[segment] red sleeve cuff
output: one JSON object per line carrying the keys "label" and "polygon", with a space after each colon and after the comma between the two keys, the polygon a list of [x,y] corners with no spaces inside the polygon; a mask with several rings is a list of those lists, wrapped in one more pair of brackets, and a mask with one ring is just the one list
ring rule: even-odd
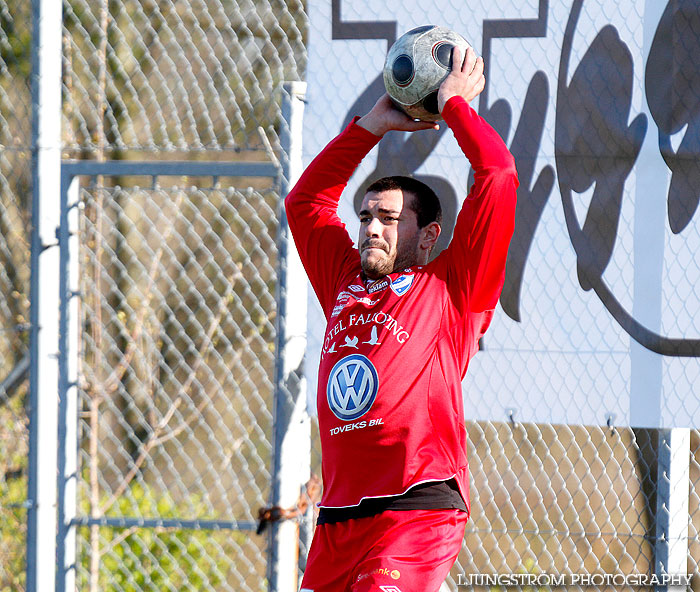
{"label": "red sleeve cuff", "polygon": [[372,146],[377,144],[381,140],[381,136],[378,136],[361,126],[357,125],[357,122],[360,118],[360,116],[355,116],[345,129],[345,132],[350,132],[357,136],[359,140],[360,139],[366,140]]}
{"label": "red sleeve cuff", "polygon": [[471,108],[469,104],[464,97],[459,95],[455,95],[446,102],[444,106],[441,114],[446,121],[448,120],[454,111],[465,108],[463,107]]}

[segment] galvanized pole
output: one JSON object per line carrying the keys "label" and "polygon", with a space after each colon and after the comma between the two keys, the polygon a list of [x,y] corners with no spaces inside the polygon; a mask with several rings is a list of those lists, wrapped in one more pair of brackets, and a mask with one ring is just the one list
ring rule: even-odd
{"label": "galvanized pole", "polygon": [[[658,456],[655,561],[655,573],[663,583],[665,576],[683,577],[687,575],[689,531],[690,459],[690,430],[685,427],[659,430]],[[655,587],[657,592],[666,592],[672,589],[679,589],[675,583]]]}
{"label": "galvanized pole", "polygon": [[[310,474],[310,419],[306,411],[306,388],[303,365],[306,343],[307,278],[289,231],[284,211],[282,207],[279,237],[278,320],[276,380],[274,411],[274,443],[272,505],[286,509],[295,507],[303,485],[308,481]],[[302,82],[292,82],[284,85],[282,113],[284,119],[280,136],[283,151],[281,196],[284,198],[302,172],[301,142],[304,99],[307,84]],[[271,592],[295,592],[298,588],[299,524],[291,520],[272,523],[268,579]]]}
{"label": "galvanized pole", "polygon": [[58,350],[59,314],[59,252],[57,234],[60,221],[59,189],[60,185],[62,13],[62,3],[55,0],[33,0],[32,81],[32,209],[30,379],[30,410],[27,558],[27,592],[52,592],[55,588],[56,542],[57,525],[56,508],[57,472]]}
{"label": "galvanized pole", "polygon": [[78,217],[80,205],[79,178],[66,173],[62,174],[61,193],[60,260],[60,308],[59,361],[58,475],[58,506],[57,577],[56,588],[58,592],[74,592],[76,583],[76,527],[74,521],[77,511],[78,457],[78,393],[79,301]]}
{"label": "galvanized pole", "polygon": [[[665,234],[663,225],[658,222],[665,217],[664,199],[658,199],[667,192],[669,178],[658,173],[666,167],[658,148],[658,129],[652,117],[648,117],[649,129],[638,157],[634,227],[634,316],[650,329],[659,331],[662,323],[662,298]],[[660,579],[665,575],[681,576],[687,574],[690,445],[690,432],[684,428],[666,428],[658,431],[657,484],[657,501],[655,511],[654,572]],[[631,381],[630,422],[632,426],[645,426],[664,425],[665,419],[662,414],[664,358],[631,340]],[[666,5],[655,0],[645,0],[642,44],[645,58],[650,52]],[[645,94],[641,93],[640,97],[643,111],[649,112]],[[657,592],[665,592],[669,586],[659,586]]]}

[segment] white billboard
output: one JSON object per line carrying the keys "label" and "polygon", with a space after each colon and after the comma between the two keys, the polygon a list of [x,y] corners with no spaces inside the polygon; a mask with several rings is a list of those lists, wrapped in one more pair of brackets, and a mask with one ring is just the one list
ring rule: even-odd
{"label": "white billboard", "polygon": [[[509,255],[505,286],[494,320],[463,381],[465,414],[468,419],[646,427],[700,426],[700,233],[700,71],[696,66],[700,48],[700,13],[697,1],[641,2],[634,0],[539,0],[503,2],[436,3],[354,0],[310,0],[306,111],[303,141],[306,164],[356,115],[364,114],[383,91],[381,72],[388,46],[402,33],[418,25],[437,24],[459,31],[485,59],[487,87],[472,106],[497,129],[516,158],[520,182],[515,233]],[[433,185],[444,204],[447,230],[469,188],[469,170],[451,132],[443,126],[439,132],[389,133],[364,161],[344,193],[339,212],[354,239],[358,229],[356,206],[368,181],[390,174],[412,174]],[[306,368],[313,407],[319,347],[326,324],[314,296],[310,294],[309,347]]]}

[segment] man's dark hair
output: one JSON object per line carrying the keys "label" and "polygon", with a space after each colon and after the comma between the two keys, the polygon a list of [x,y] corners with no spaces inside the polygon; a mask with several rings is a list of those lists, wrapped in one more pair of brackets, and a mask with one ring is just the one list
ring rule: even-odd
{"label": "man's dark hair", "polygon": [[403,176],[392,176],[379,179],[368,186],[366,190],[366,194],[371,192],[378,193],[391,190],[400,190],[405,193],[411,193],[414,197],[410,204],[411,209],[416,213],[418,227],[422,228],[434,221],[441,225],[442,217],[442,211],[439,199],[433,190],[426,184],[414,178]]}

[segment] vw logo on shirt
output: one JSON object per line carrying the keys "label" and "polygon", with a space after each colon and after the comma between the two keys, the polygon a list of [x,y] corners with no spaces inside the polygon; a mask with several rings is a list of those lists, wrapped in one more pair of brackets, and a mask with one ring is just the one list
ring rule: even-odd
{"label": "vw logo on shirt", "polygon": [[378,375],[376,369],[367,357],[359,354],[354,354],[346,357],[336,363],[330,372],[327,385],[327,396],[329,407],[336,417],[345,421],[355,420],[365,414],[371,407],[375,400],[378,389]]}

